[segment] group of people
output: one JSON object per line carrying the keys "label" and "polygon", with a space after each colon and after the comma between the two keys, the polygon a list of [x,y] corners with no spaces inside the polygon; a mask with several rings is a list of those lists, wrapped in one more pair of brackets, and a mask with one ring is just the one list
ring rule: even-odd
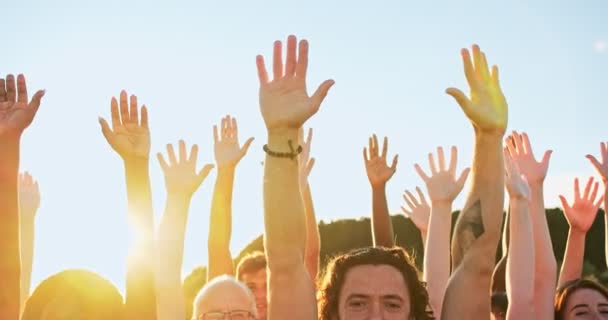
{"label": "group of people", "polygon": [[[608,207],[608,144],[601,143],[601,159],[586,156],[604,179],[604,196],[600,195],[599,183],[590,178],[581,191],[578,179],[574,183],[574,201],[560,197],[570,228],[564,261],[559,277],[545,214],[543,185],[552,151],[545,152],[541,162],[536,160],[527,133],[507,133],[508,107],[499,82],[498,67],[489,67],[485,53],[476,45],[461,52],[470,95],[452,87],[445,91],[457,101],[474,128],[474,154],[471,168],[457,170],[457,148],[451,147],[448,160],[443,147],[428,155],[428,169],[418,164],[414,167],[426,185],[426,196],[421,188],[405,192],[403,210],[419,228],[425,248],[423,270],[418,270],[408,252],[396,245],[384,187],[397,170],[397,156],[388,162],[388,138],[380,142],[373,134],[362,153],[372,192],[372,224],[373,246],[360,248],[332,258],[326,266],[319,266],[320,240],[308,177],[316,161],[311,155],[312,130],[304,131],[305,122],[317,114],[334,81],[324,81],[311,96],[307,93],[308,42],[289,35],[284,55],[282,41],[274,43],[271,75],[262,56],[257,57],[260,109],[266,128],[263,192],[264,210],[264,251],[247,255],[234,267],[230,249],[233,186],[237,164],[246,154],[254,138],[240,143],[236,118],[227,116],[213,129],[215,164],[197,165],[198,146],[179,141],[176,147],[168,143],[166,153],[157,155],[166,180],[166,208],[156,231],[154,226],[149,172],[150,136],[147,107],[139,105],[137,96],[123,92],[111,101],[111,123],[100,117],[102,136],[123,161],[127,187],[128,219],[135,235],[128,257],[125,298],[111,283],[90,270],[67,270],[47,278],[30,293],[35,216],[40,200],[37,182],[27,173],[19,175],[19,152],[21,135],[33,121],[45,92],[40,90],[29,99],[24,76],[0,78],[0,318],[4,320],[139,319],[179,320],[312,319],[332,320],[383,319],[608,319],[608,290],[594,281],[581,279],[585,237],[602,203]],[[214,167],[217,171],[210,216],[207,283],[196,296],[189,316],[181,283],[184,237],[191,198]],[[462,189],[469,178],[471,188],[453,230],[451,222],[453,202]],[[496,251],[503,236],[503,258],[496,264]],[[503,211],[505,195],[510,202],[507,215]]]}

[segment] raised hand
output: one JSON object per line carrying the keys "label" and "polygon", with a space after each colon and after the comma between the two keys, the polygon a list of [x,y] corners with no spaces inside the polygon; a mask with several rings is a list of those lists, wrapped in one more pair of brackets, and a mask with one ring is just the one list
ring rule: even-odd
{"label": "raised hand", "polygon": [[137,96],[133,95],[128,99],[127,92],[123,90],[120,95],[120,107],[116,98],[112,96],[111,105],[112,128],[111,130],[106,120],[100,117],[99,120],[103,134],[107,141],[116,152],[125,160],[136,158],[137,159],[148,159],[150,151],[150,134],[148,126],[148,115],[146,105],[141,106],[141,115],[138,106]]}
{"label": "raised hand", "polygon": [[241,147],[238,138],[238,127],[236,118],[231,117],[228,115],[221,120],[221,129],[220,133],[216,124],[213,128],[214,140],[214,149],[215,159],[219,169],[224,168],[234,169],[238,163],[246,154],[254,138],[249,138]]}
{"label": "raised hand", "polygon": [[[506,174],[505,184],[511,198],[514,199],[521,199],[530,200],[530,188],[526,176],[523,174],[521,172],[517,161],[511,152],[511,149],[507,148],[503,148],[504,157]],[[531,160],[534,161],[533,157],[532,155]]]}
{"label": "raised hand", "polygon": [[410,191],[406,190],[404,194],[403,193],[403,198],[408,206],[409,210],[405,207],[401,205],[401,210],[406,217],[409,217],[419,230],[423,233],[427,233],[431,207],[427,202],[425,197],[422,191],[418,186],[416,188],[419,198],[418,200]]}
{"label": "raised hand", "polygon": [[369,138],[369,148],[363,148],[363,155],[367,174],[370,184],[374,187],[384,186],[389,179],[393,176],[396,171],[398,159],[398,155],[395,155],[389,168],[386,161],[388,145],[388,140],[385,136],[381,154],[378,153],[378,141],[375,134]]}
{"label": "raised hand", "polygon": [[40,206],[40,194],[38,182],[34,180],[29,172],[24,172],[26,173],[19,174],[19,204],[20,212],[23,219],[23,215],[32,215],[31,219],[33,218]]}
{"label": "raised hand", "polygon": [[506,129],[508,120],[508,109],[506,100],[500,87],[498,67],[493,65],[491,73],[488,66],[485,53],[480,50],[479,46],[473,45],[473,62],[468,49],[462,49],[461,53],[463,60],[465,74],[470,88],[470,99],[461,90],[454,88],[447,88],[446,93],[452,96],[459,104],[476,129],[486,133],[503,135]]}
{"label": "raised hand", "polygon": [[190,152],[190,156],[188,158],[185,142],[182,140],[179,141],[179,159],[177,159],[174,150],[173,145],[167,144],[167,153],[169,164],[161,153],[156,154],[164,174],[166,187],[169,194],[177,194],[192,195],[198,188],[214,167],[211,163],[206,165],[197,173],[196,166],[198,151],[198,145],[193,145]]}
{"label": "raised hand", "polygon": [[438,165],[436,165],[433,154],[429,153],[428,158],[431,171],[430,177],[424,172],[419,164],[415,164],[415,169],[426,185],[428,194],[432,202],[445,202],[451,204],[461,191],[463,188],[470,171],[469,167],[465,169],[456,180],[457,152],[457,148],[453,146],[451,149],[451,157],[448,169],[445,166],[445,161],[444,152],[442,147],[437,147]]}
{"label": "raised hand", "polygon": [[308,134],[305,142],[304,139],[304,131],[301,127],[299,134],[299,145],[303,147],[302,152],[299,157],[299,165],[300,187],[302,191],[308,184],[308,177],[313,168],[315,163],[315,159],[310,157],[311,144],[313,133],[313,129],[309,128]]}
{"label": "raised hand", "polygon": [[26,84],[26,80],[23,74],[19,74],[15,85],[15,78],[12,74],[8,74],[5,79],[0,78],[0,137],[10,135],[19,136],[31,123],[36,114],[41,102],[41,100],[45,93],[44,90],[37,91],[29,101]]}
{"label": "raised hand", "polygon": [[525,132],[521,134],[514,132],[506,139],[505,144],[507,146],[509,154],[513,161],[515,161],[520,171],[526,178],[529,184],[542,184],[546,176],[552,151],[548,149],[544,154],[543,158],[540,163],[536,161],[528,136]]}
{"label": "raised hand", "polygon": [[575,229],[584,233],[588,231],[594,221],[600,205],[603,200],[602,196],[596,201],[597,194],[599,183],[595,182],[594,181],[593,177],[590,177],[585,188],[583,196],[581,197],[579,189],[579,181],[577,177],[574,183],[574,200],[571,206],[563,195],[559,196],[564,210],[564,214],[571,228]]}
{"label": "raised hand", "polygon": [[[285,129],[299,129],[305,121],[316,113],[332,85],[334,84],[334,80],[327,80],[322,83],[312,96],[308,96],[306,85],[306,75],[308,64],[308,44],[307,40],[301,40],[298,47],[296,37],[292,35],[287,38],[287,51],[285,67],[283,66],[282,51],[282,44],[279,40],[274,43],[273,58],[273,80],[269,81],[263,57],[258,54],[256,61],[260,86],[260,107],[266,126],[269,131]],[[297,57],[295,50],[299,48]]]}
{"label": "raised hand", "polygon": [[605,184],[608,183],[608,143],[601,142],[600,146],[601,156],[601,162],[596,159],[593,155],[586,155],[586,158],[589,159],[592,164],[596,170],[602,177]]}

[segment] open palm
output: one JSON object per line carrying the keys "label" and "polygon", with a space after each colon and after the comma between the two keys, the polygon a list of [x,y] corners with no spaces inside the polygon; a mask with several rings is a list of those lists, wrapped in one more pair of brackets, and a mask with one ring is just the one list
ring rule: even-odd
{"label": "open palm", "polygon": [[593,224],[600,205],[603,200],[602,196],[596,201],[597,194],[599,183],[594,183],[593,177],[590,177],[585,188],[583,196],[580,195],[579,182],[578,178],[575,179],[574,188],[574,201],[570,207],[565,197],[561,195],[559,196],[564,210],[565,215],[570,227],[582,232],[587,232]]}
{"label": "open palm", "polygon": [[404,215],[410,218],[412,221],[421,232],[426,232],[428,228],[429,219],[431,209],[422,191],[419,187],[415,187],[418,194],[419,200],[407,189],[403,195],[403,198],[407,205],[409,209],[408,210],[405,206],[401,206],[401,209]]}
{"label": "open palm", "polygon": [[432,202],[443,202],[452,203],[463,188],[469,173],[471,169],[467,168],[456,178],[457,154],[457,148],[453,146],[451,149],[451,159],[448,167],[446,167],[444,152],[442,147],[437,148],[438,163],[436,164],[433,154],[429,153],[428,158],[431,175],[429,176],[424,172],[419,164],[415,164],[415,169],[426,185],[428,194]]}
{"label": "open palm", "polygon": [[463,49],[461,53],[462,55],[465,73],[470,89],[470,99],[461,91],[455,88],[449,88],[445,91],[450,95],[453,96],[476,128],[485,132],[504,134],[507,126],[508,116],[508,109],[506,100],[501,90],[499,82],[498,67],[494,65],[490,73],[485,54],[477,45],[473,45],[473,62],[468,49]]}
{"label": "open palm", "polygon": [[15,79],[13,75],[9,75],[4,79],[0,79],[0,136],[13,135],[18,135],[22,133],[24,129],[30,125],[40,105],[42,97],[44,96],[44,91],[38,91],[29,102],[25,78],[22,74],[17,77],[17,84],[15,84]]}
{"label": "open palm", "polygon": [[171,194],[183,194],[191,196],[200,186],[214,166],[210,164],[205,165],[200,171],[196,171],[198,152],[198,145],[193,145],[190,152],[190,156],[188,156],[185,141],[179,140],[179,158],[176,157],[173,146],[168,143],[167,148],[168,163],[162,154],[158,152],[157,156],[165,177],[165,181],[167,192]]}
{"label": "open palm", "polygon": [[269,81],[263,57],[257,56],[256,61],[260,86],[260,104],[261,112],[268,130],[292,128],[297,129],[301,127],[303,123],[317,112],[328,91],[334,82],[330,79],[322,83],[312,96],[308,96],[306,85],[306,75],[308,63],[308,43],[305,39],[300,42],[297,56],[296,57],[297,41],[296,36],[289,36],[287,42],[286,66],[283,66],[282,49],[282,44],[279,40],[274,43],[273,58],[273,80]]}
{"label": "open palm", "polygon": [[111,104],[112,130],[105,119],[100,118],[100,123],[102,128],[102,132],[107,141],[111,146],[123,159],[140,158],[148,159],[150,151],[150,134],[148,126],[148,114],[145,105],[141,107],[141,116],[139,112],[136,95],[131,95],[129,102],[127,99],[127,93],[123,90],[120,95],[120,108],[116,99],[112,97]]}
{"label": "open palm", "polygon": [[218,132],[218,127],[214,126],[213,130],[214,136],[214,147],[215,159],[219,169],[224,167],[235,168],[238,163],[246,154],[254,138],[249,138],[241,148],[238,138],[238,127],[236,118],[225,116],[221,122],[221,132]]}
{"label": "open palm", "polygon": [[529,183],[542,183],[546,176],[552,151],[550,149],[544,153],[543,159],[539,162],[536,161],[528,136],[525,132],[521,134],[514,131],[507,139],[505,143],[508,149],[508,151],[513,160],[516,162],[520,172],[524,175]]}
{"label": "open palm", "polygon": [[367,175],[370,183],[373,187],[382,186],[393,176],[396,171],[398,158],[397,154],[393,159],[390,167],[386,163],[387,158],[388,140],[385,136],[384,140],[382,152],[380,155],[378,149],[378,140],[375,134],[369,138],[369,149],[364,148],[363,153]]}

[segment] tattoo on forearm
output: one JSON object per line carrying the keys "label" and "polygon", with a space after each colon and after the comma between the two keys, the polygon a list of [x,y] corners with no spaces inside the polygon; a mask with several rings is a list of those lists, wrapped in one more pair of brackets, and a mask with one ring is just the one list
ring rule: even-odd
{"label": "tattoo on forearm", "polygon": [[483,223],[481,203],[478,199],[472,206],[463,210],[456,224],[455,229],[452,252],[453,264],[454,269],[461,263],[462,259],[475,240],[479,238],[485,231]]}

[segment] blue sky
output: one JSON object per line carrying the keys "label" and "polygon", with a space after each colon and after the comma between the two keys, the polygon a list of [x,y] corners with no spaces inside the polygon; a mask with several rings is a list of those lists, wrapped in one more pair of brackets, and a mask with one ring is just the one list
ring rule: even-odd
{"label": "blue sky", "polygon": [[[273,41],[294,34],[310,40],[309,90],[330,77],[336,81],[319,114],[309,124],[314,127],[313,155],[318,159],[310,181],[319,220],[366,216],[372,204],[361,153],[369,133],[390,136],[389,154],[400,153],[398,172],[388,185],[389,208],[398,213],[401,191],[421,184],[412,167],[416,161],[425,165],[426,154],[438,145],[460,147],[460,168],[471,162],[472,129],[455,102],[443,92],[450,85],[467,90],[458,50],[477,42],[487,54],[490,63],[500,65],[502,86],[510,106],[510,129],[527,130],[539,158],[547,147],[555,150],[546,184],[546,205],[558,206],[557,193],[570,192],[572,176],[593,174],[584,154],[599,152],[599,141],[608,140],[605,121],[608,117],[608,23],[608,3],[604,1],[457,1],[177,1],[158,3],[147,1],[0,1],[3,18],[0,74],[25,72],[30,90],[41,88],[48,90],[37,118],[22,140],[22,169],[31,171],[42,187],[42,203],[37,222],[33,286],[57,271],[74,267],[96,270],[123,289],[127,248],[126,195],[121,162],[101,136],[97,116],[109,116],[110,98],[126,88],[149,107],[154,153],[181,138],[200,145],[199,161],[212,162],[212,125],[227,113],[238,117],[242,142],[249,136],[257,137],[247,157],[239,164],[235,187],[232,249],[235,254],[262,230],[262,147],[265,133],[258,107],[255,55],[261,53],[269,59]],[[207,261],[206,242],[211,194],[215,174],[211,175],[192,200],[185,250],[184,275]],[[164,206],[164,185],[159,165],[153,157],[151,165],[155,212],[159,218]],[[462,205],[462,195],[455,206]]]}

